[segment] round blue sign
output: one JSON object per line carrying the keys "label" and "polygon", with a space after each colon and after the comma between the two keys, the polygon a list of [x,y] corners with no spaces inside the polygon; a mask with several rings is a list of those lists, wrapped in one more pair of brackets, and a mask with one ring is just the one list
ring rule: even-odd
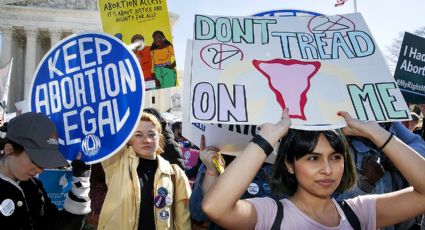
{"label": "round blue sign", "polygon": [[281,9],[277,10],[273,10],[257,13],[252,16],[262,16],[279,17],[283,17],[302,16],[318,16],[322,15],[322,14],[315,12],[303,10],[287,9]]}
{"label": "round blue sign", "polygon": [[142,71],[134,54],[118,39],[105,33],[84,33],[70,36],[61,41],[44,56],[36,71],[31,89],[30,107],[32,112],[40,112],[49,116],[56,126],[58,133],[59,149],[68,160],[73,160],[79,152],[83,153],[82,160],[87,163],[96,163],[109,157],[126,145],[137,125],[143,109],[144,83]]}

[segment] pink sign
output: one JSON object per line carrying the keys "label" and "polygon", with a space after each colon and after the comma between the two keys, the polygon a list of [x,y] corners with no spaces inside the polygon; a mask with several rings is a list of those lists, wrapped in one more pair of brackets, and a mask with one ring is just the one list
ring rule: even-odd
{"label": "pink sign", "polygon": [[199,156],[199,150],[192,149],[183,147],[181,147],[182,152],[185,166],[185,170],[190,169],[195,166],[196,166]]}

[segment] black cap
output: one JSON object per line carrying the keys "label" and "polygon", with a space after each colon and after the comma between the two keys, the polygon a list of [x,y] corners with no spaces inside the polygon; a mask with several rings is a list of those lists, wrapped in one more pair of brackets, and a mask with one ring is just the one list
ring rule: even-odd
{"label": "black cap", "polygon": [[43,168],[56,168],[68,165],[68,163],[62,154],[58,151],[58,141],[56,128],[53,122],[46,116],[40,113],[29,112],[19,115],[8,122],[6,138],[24,147],[24,149],[34,163]]}

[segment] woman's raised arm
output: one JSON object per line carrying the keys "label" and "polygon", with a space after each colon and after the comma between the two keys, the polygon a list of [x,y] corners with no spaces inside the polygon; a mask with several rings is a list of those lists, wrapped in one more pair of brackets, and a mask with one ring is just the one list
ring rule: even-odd
{"label": "woman's raised arm", "polygon": [[376,122],[370,121],[366,122],[351,118],[349,114],[345,112],[338,113],[346,120],[348,126],[343,129],[344,134],[349,135],[362,136],[369,139],[384,152],[387,157],[393,162],[395,166],[408,181],[412,187],[390,193],[378,195],[376,202],[376,211],[377,227],[379,228],[399,223],[407,219],[412,218],[425,212],[425,158],[419,154],[396,137],[381,127]]}
{"label": "woman's raised arm", "polygon": [[[209,217],[213,221],[223,227],[234,229],[252,229],[256,225],[257,215],[255,208],[249,201],[239,200],[253,179],[266,158],[264,150],[258,145],[251,142],[235,160],[227,167],[225,171],[214,185],[208,192],[205,197],[202,206],[203,210]],[[265,139],[271,146],[275,146],[280,138],[286,134],[291,124],[287,108],[282,113],[282,120],[275,124],[263,124],[258,135]]]}

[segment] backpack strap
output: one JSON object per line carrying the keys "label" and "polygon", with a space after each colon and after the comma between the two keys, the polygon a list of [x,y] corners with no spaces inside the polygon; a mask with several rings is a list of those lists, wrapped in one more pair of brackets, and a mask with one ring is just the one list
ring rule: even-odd
{"label": "backpack strap", "polygon": [[339,206],[340,206],[344,213],[347,219],[354,230],[361,230],[360,222],[357,216],[351,208],[346,202],[345,200],[341,200],[343,201],[338,201]]}
{"label": "backpack strap", "polygon": [[272,230],[279,230],[282,222],[284,213],[283,212],[283,206],[282,204],[277,197],[274,197],[274,201],[276,202],[277,206],[277,213],[271,229]]}

